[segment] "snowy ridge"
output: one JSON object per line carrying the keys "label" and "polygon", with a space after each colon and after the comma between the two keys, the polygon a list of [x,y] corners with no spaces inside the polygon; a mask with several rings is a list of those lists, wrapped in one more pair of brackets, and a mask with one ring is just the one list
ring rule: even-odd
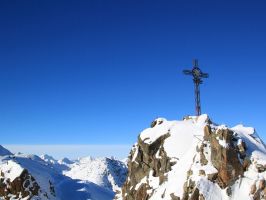
{"label": "snowy ridge", "polygon": [[0,156],[12,155],[13,154],[2,146],[0,144]]}
{"label": "snowy ridge", "polygon": [[116,160],[113,158],[100,158],[84,157],[86,158],[81,158],[73,164],[69,165],[70,169],[70,170],[62,172],[66,175],[74,179],[78,179],[92,182],[98,185],[103,187],[114,191],[119,190],[120,186],[121,187],[125,180],[127,174],[127,170],[126,167],[123,162]]}

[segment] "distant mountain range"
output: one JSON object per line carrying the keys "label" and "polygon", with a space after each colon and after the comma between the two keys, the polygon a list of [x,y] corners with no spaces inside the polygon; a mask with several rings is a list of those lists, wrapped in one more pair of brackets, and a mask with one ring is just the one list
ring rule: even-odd
{"label": "distant mountain range", "polygon": [[112,158],[95,158],[87,157],[76,160],[65,159],[57,160],[48,155],[37,156],[35,155],[13,154],[9,151],[1,146],[0,147],[0,199],[13,200],[17,199],[22,200],[30,199],[35,200],[89,200],[109,200],[113,199],[116,190],[120,188],[126,179],[127,169],[123,162]]}

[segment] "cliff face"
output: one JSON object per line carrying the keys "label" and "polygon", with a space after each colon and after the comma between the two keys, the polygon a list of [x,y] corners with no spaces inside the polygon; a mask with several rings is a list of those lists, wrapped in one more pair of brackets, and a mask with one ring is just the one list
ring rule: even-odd
{"label": "cliff face", "polygon": [[229,199],[265,199],[263,194],[266,194],[265,183],[266,173],[264,172],[266,168],[266,150],[264,145],[256,134],[254,129],[240,125],[230,128],[223,125],[219,126],[211,122],[207,115],[202,115],[198,117],[188,117],[181,121],[170,121],[160,118],[151,123],[151,127],[145,130],[139,135],[137,143],[133,146],[128,159],[128,176],[126,181],[120,192],[116,195],[115,199],[132,200],[164,199],[175,200],[201,200],[208,199],[212,200]]}

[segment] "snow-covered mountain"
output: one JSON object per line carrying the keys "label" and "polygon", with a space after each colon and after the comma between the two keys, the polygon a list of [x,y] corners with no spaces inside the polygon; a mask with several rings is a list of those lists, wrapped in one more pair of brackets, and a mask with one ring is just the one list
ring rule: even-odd
{"label": "snow-covered mountain", "polygon": [[12,153],[0,145],[0,156],[12,155]]}
{"label": "snow-covered mountain", "polygon": [[128,176],[126,181],[120,192],[119,191],[114,199],[125,200],[215,200],[259,200],[266,199],[266,149],[264,144],[256,133],[254,128],[239,125],[231,128],[213,123],[206,114],[198,117],[186,117],[181,121],[168,121],[162,118],[156,119],[151,125],[151,127],[146,129],[139,135],[137,143],[132,147],[128,161]]}
{"label": "snow-covered mountain", "polygon": [[[117,160],[105,158],[99,159],[91,159],[92,165],[87,158],[77,160],[77,163],[66,158],[61,160],[57,160],[50,156],[46,155],[39,157],[35,155],[13,154],[1,146],[0,147],[0,199],[9,200],[25,200],[29,199],[36,200],[89,200],[109,200],[113,199],[115,192],[111,190],[122,185],[121,181],[125,180],[126,176],[126,168],[123,162]],[[63,175],[68,173],[74,177]],[[78,166],[81,166],[79,171],[76,170]],[[83,166],[87,166],[88,170],[82,167]],[[85,162],[86,159],[89,162]]]}
{"label": "snow-covered mountain", "polygon": [[113,158],[98,158],[87,157],[77,160],[75,163],[68,165],[70,169],[63,172],[65,175],[70,177],[74,179],[78,179],[92,182],[98,185],[111,190],[116,191],[121,187],[125,181],[127,174],[127,169],[124,163]]}

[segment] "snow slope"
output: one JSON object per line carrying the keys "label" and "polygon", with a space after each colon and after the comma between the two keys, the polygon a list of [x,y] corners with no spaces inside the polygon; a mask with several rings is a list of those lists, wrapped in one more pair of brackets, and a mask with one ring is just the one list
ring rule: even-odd
{"label": "snow slope", "polygon": [[2,146],[0,144],[0,156],[12,155],[13,154]]}
{"label": "snow slope", "polygon": [[63,171],[63,175],[64,174],[74,179],[78,179],[92,182],[98,185],[113,191],[119,190],[119,189],[125,181],[127,173],[127,169],[124,163],[120,161],[116,160],[112,158],[101,158],[83,157],[85,158],[81,158],[74,163],[69,165],[70,170]]}

